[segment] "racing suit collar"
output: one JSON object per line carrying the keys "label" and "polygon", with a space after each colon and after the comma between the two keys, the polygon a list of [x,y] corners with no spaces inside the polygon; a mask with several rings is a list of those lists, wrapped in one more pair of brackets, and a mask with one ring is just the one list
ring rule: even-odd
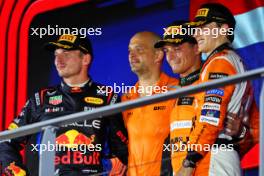
{"label": "racing suit collar", "polygon": [[232,44],[229,43],[225,43],[219,46],[210,53],[206,59],[206,61],[214,55],[226,49],[230,50],[234,49],[230,46]]}
{"label": "racing suit collar", "polygon": [[191,84],[199,79],[200,71],[200,69],[197,70],[191,73],[185,77],[181,77],[180,80],[180,86],[186,86]]}
{"label": "racing suit collar", "polygon": [[90,78],[87,83],[86,83],[81,87],[72,87],[67,84],[63,81],[61,83],[61,89],[66,92],[73,93],[79,93],[87,91],[91,86],[93,82],[91,78]]}

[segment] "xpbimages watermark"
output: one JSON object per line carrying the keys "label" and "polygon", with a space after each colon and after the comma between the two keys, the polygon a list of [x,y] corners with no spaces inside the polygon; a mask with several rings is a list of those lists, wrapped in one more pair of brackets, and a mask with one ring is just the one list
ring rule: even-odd
{"label": "xpbimages watermark", "polygon": [[53,25],[47,25],[47,27],[35,28],[30,28],[31,33],[29,34],[32,36],[37,36],[40,38],[41,38],[46,35],[50,36],[55,35],[61,35],[65,34],[78,35],[81,37],[79,38],[86,38],[87,35],[91,36],[92,35],[102,35],[102,28],[91,28],[93,27],[88,28],[82,27],[83,28],[71,27],[72,28],[66,27],[59,27],[59,25],[51,26]]}
{"label": "xpbimages watermark", "polygon": [[70,151],[75,152],[73,151],[78,151],[82,154],[84,154],[88,152],[98,151],[102,151],[102,147],[101,144],[66,144],[53,144],[49,141],[48,140],[48,144],[31,144],[31,151],[41,152],[40,153],[40,154],[45,151],[50,151],[48,152],[54,151],[61,152]]}
{"label": "xpbimages watermark", "polygon": [[189,141],[187,143],[181,142],[173,144],[163,144],[163,151],[177,152],[194,151],[202,151],[207,152],[218,153],[218,151],[233,151],[234,149],[234,145],[232,144],[211,144],[213,145],[207,144],[190,144]]}
{"label": "xpbimages watermark", "polygon": [[135,86],[128,86],[124,84],[126,83],[122,83],[121,86],[120,86],[115,83],[114,84],[113,86],[97,86],[98,90],[97,93],[103,95],[109,95],[113,93],[119,94],[120,93],[125,94],[136,93],[141,94],[145,94],[146,96],[150,96],[154,93],[156,94],[161,93],[165,93],[172,87],[168,86],[139,86],[141,85]]}
{"label": "xpbimages watermark", "polygon": [[185,26],[180,25],[178,26],[171,26],[167,28],[163,28],[164,32],[163,36],[164,35],[172,35],[172,39],[173,38],[178,35],[186,35],[190,36],[199,35],[211,35],[214,37],[212,38],[216,38],[220,35],[234,35],[234,29],[232,28],[219,28],[221,27],[212,28],[206,27],[206,25],[202,27],[196,27],[196,28],[189,26],[191,25]]}

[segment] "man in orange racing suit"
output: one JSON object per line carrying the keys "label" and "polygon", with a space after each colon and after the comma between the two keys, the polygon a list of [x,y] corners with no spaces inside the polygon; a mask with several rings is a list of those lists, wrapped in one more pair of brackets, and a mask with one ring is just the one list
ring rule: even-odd
{"label": "man in orange racing suit", "polygon": [[[131,176],[164,175],[163,171],[161,171],[161,164],[163,149],[164,149],[163,145],[165,140],[169,134],[169,116],[175,100],[166,101],[149,105],[129,110],[123,113],[125,124],[127,128],[129,141],[128,148],[129,153],[128,164],[128,175]],[[122,101],[126,101],[135,99],[160,93],[167,92],[169,87],[178,84],[177,80],[170,77],[161,71],[161,67],[164,54],[160,49],[155,49],[154,44],[161,39],[160,37],[154,33],[150,32],[139,32],[132,37],[129,44],[129,61],[131,69],[138,77],[138,81],[133,90],[122,96]]]}
{"label": "man in orange racing suit", "polygon": [[[186,21],[177,21],[166,28],[166,33],[161,41],[155,44],[155,48],[162,48],[166,56],[167,61],[171,67],[173,72],[180,75],[179,86],[183,87],[197,84],[199,79],[201,61],[196,40],[192,37],[187,35],[181,35],[176,33],[185,22]],[[181,97],[177,98],[175,105],[171,113],[170,118],[170,135],[171,161],[174,174],[180,169],[183,159],[187,156],[187,150],[181,147],[183,143],[187,143],[189,137],[188,137],[193,126],[193,122],[195,117],[195,108],[197,105],[194,95],[188,95]]]}
{"label": "man in orange racing suit", "polygon": [[[199,75],[201,66],[201,61],[196,40],[188,35],[176,33],[178,31],[183,27],[184,21],[176,21],[167,28],[163,40],[159,42],[154,46],[158,48],[163,47],[167,60],[171,67],[174,73],[180,73],[180,86],[186,86],[198,84]],[[171,133],[170,131],[171,144],[173,173],[177,173],[178,172],[187,153],[186,146],[180,144],[187,144],[191,130],[195,127],[193,123],[196,115],[197,102],[195,99],[195,95],[190,95],[182,97],[176,100],[175,106],[171,114]],[[252,145],[252,135],[255,136],[254,140],[257,136],[258,122],[258,110],[254,101],[250,109],[250,114],[240,112],[239,115],[231,113],[227,114],[233,118],[227,119],[225,129],[227,134],[237,139],[232,141],[234,142],[239,141],[239,151],[242,155],[249,150]],[[245,106],[251,106],[249,105],[246,98],[242,104]],[[209,98],[213,101],[217,101],[217,98]],[[256,124],[248,124],[249,120]],[[241,107],[241,110],[249,109]],[[247,127],[246,132],[242,129]],[[243,120],[247,123],[242,123]]]}
{"label": "man in orange racing suit", "polygon": [[[197,94],[198,107],[197,111],[196,120],[194,124],[194,128],[189,137],[187,157],[183,161],[182,166],[176,175],[182,175],[186,176],[193,175],[241,175],[240,163],[239,156],[232,142],[233,138],[225,133],[224,128],[224,123],[228,116],[227,112],[234,114],[238,114],[242,106],[245,106],[245,113],[248,113],[248,109],[251,105],[252,96],[248,96],[248,92],[250,92],[250,82],[244,82],[239,84],[227,86],[210,90]],[[199,27],[200,32],[195,33],[194,37],[196,38],[199,51],[206,54],[207,58],[201,69],[199,82],[202,83],[245,72],[245,68],[240,58],[233,50],[230,45],[234,38],[233,33],[218,34],[216,35],[211,32],[215,29],[219,31],[233,31],[235,27],[235,20],[231,12],[225,7],[219,4],[209,3],[201,6],[196,15],[195,20],[191,25]],[[207,30],[211,31],[206,33]]]}

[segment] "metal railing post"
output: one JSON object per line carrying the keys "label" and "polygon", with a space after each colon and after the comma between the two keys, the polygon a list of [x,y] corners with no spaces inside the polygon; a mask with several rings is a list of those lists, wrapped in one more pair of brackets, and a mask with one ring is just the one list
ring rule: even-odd
{"label": "metal railing post", "polygon": [[39,176],[53,176],[55,172],[55,164],[54,166],[56,147],[55,143],[56,137],[56,127],[52,126],[48,126],[44,128],[44,132],[42,140],[39,151]]}
{"label": "metal railing post", "polygon": [[259,138],[260,142],[260,158],[259,171],[259,175],[262,176],[264,175],[264,138],[263,140],[264,136],[264,79],[262,82],[262,85],[260,97],[260,107],[259,105],[260,113],[260,140]]}

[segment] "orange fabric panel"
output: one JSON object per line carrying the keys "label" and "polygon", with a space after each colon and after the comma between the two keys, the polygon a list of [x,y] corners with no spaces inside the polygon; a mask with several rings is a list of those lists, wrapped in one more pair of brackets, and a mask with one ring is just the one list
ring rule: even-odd
{"label": "orange fabric panel", "polygon": [[[129,154],[128,163],[128,175],[132,176],[149,175],[156,175],[160,173],[163,145],[165,139],[169,133],[169,116],[173,106],[175,100],[170,100],[158,103],[157,103],[134,109],[123,112],[125,122],[128,132],[128,138],[129,142],[128,147]],[[163,86],[177,85],[178,81],[175,79],[169,77],[162,72],[159,82],[156,84],[161,87]],[[135,92],[133,93],[127,94],[122,97],[122,101],[127,101],[139,98],[139,95]],[[138,82],[136,86],[138,89]]]}

